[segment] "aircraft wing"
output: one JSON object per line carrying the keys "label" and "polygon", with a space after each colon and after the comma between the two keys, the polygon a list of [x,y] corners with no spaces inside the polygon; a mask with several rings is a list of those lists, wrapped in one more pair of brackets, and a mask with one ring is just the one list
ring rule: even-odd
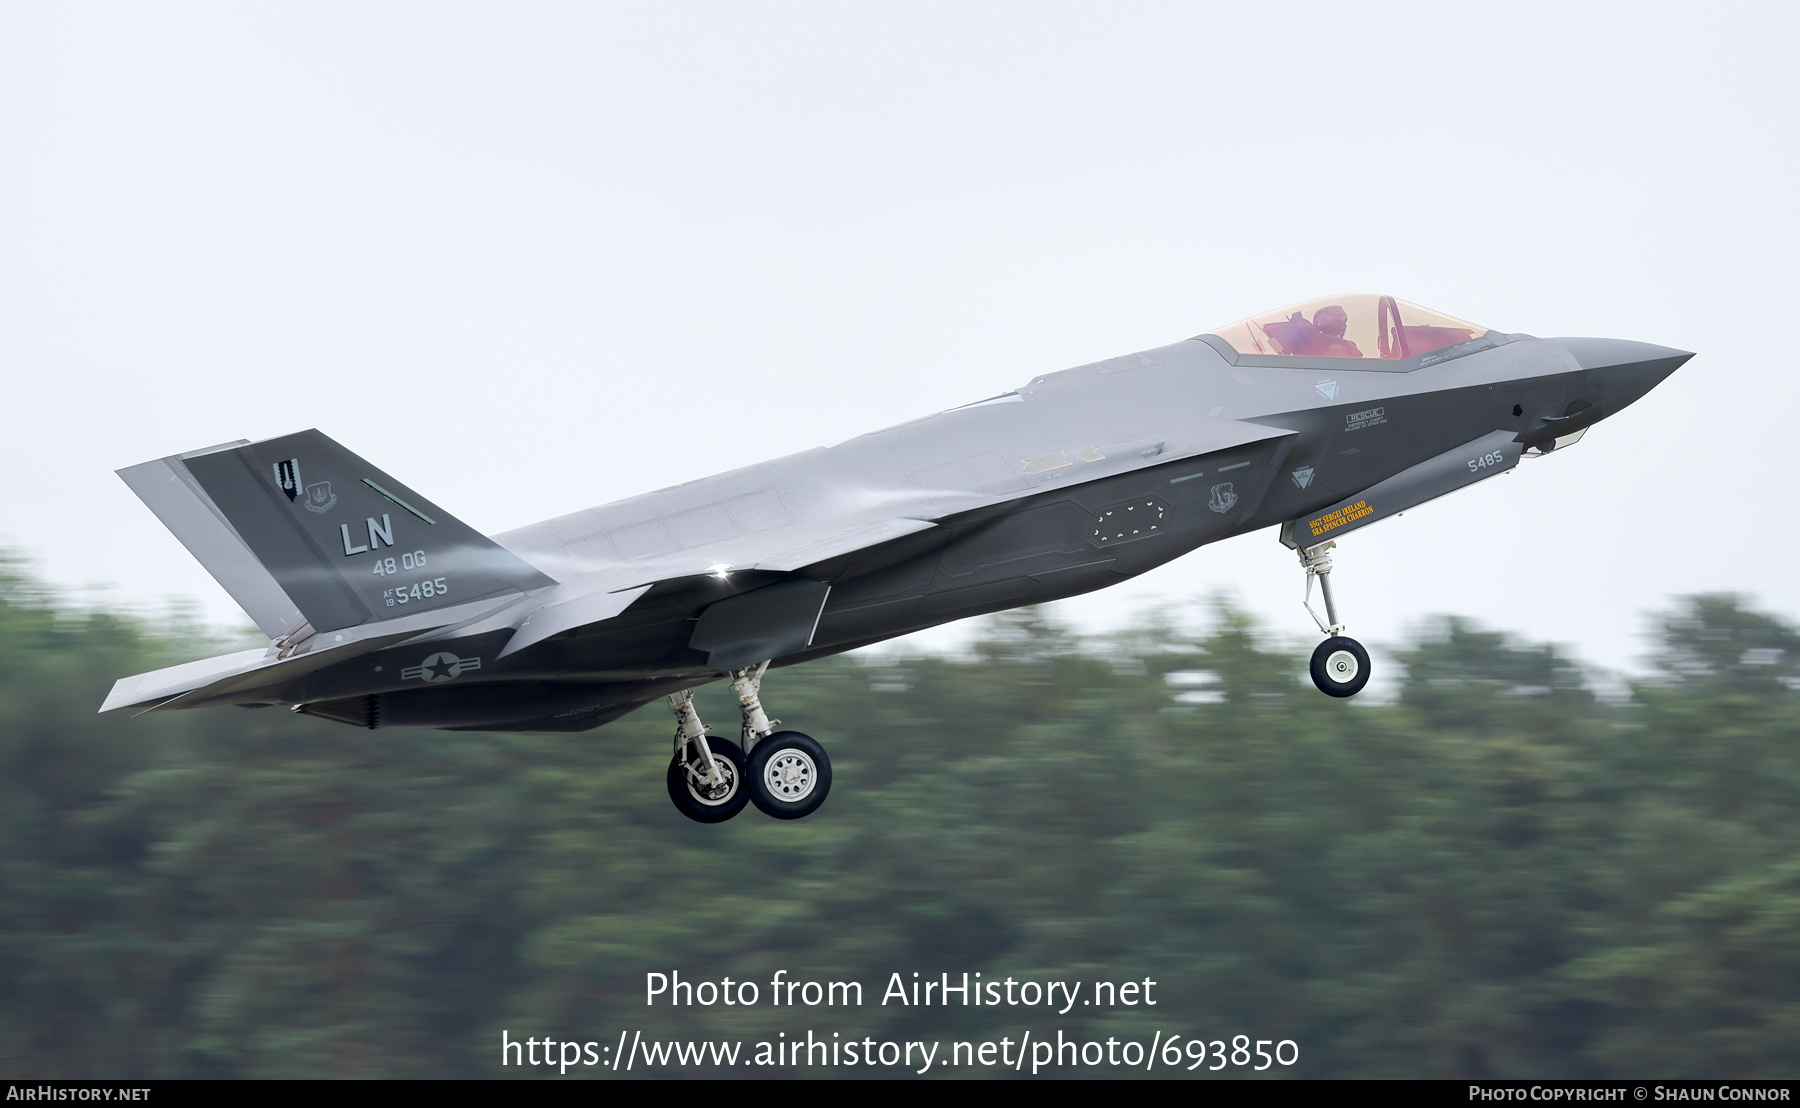
{"label": "aircraft wing", "polygon": [[1027,399],[1015,393],[765,463],[561,516],[494,536],[497,543],[570,588],[615,590],[700,574],[720,566],[791,573],[953,522],[960,515],[1001,503],[1292,434],[1293,430],[1204,414],[1199,400],[1149,393],[1113,412],[1087,412],[1080,396],[1056,396],[1065,383],[1051,381],[1030,391],[1046,394]]}
{"label": "aircraft wing", "polygon": [[[654,576],[622,585],[605,580],[585,583],[585,588],[567,584],[539,596],[544,603],[527,616],[499,656],[503,658],[563,632],[616,617],[656,584],[718,571],[729,563],[711,562],[712,553],[677,558],[655,567]],[[791,573],[827,560],[936,527],[935,522],[901,517],[855,528],[827,537],[805,536],[787,547],[742,564],[730,563],[730,570],[760,570]],[[488,629],[476,626],[470,632]]]}
{"label": "aircraft wing", "polygon": [[655,586],[717,574],[761,573],[812,576],[826,563],[955,524],[958,516],[996,504],[1293,434],[1290,429],[1192,413],[1192,405],[1174,405],[1157,417],[1134,410],[1095,432],[1070,415],[1065,430],[1021,420],[1031,405],[1016,393],[759,465],[559,517],[495,536],[495,542],[564,583],[533,598],[537,607],[501,653],[508,656],[567,630],[613,618]]}
{"label": "aircraft wing", "polygon": [[752,568],[780,571],[793,571],[846,554],[873,547],[892,540],[934,528],[937,524],[931,520],[902,517],[851,530],[844,533],[759,559]]}

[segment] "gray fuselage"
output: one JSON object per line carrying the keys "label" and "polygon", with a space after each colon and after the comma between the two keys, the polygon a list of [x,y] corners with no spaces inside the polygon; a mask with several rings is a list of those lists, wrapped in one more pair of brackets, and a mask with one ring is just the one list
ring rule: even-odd
{"label": "gray fuselage", "polygon": [[[500,534],[493,540],[571,591],[593,596],[642,588],[624,611],[501,655],[517,627],[474,628],[358,655],[246,700],[303,705],[306,712],[354,724],[464,729],[581,730],[605,723],[659,696],[722,676],[691,643],[697,621],[715,602],[798,578],[831,586],[806,647],[773,659],[785,666],[978,614],[1063,598],[1116,584],[1219,539],[1296,520],[1487,433],[1510,430],[1527,446],[1541,446],[1615,413],[1653,387],[1689,356],[1667,348],[1617,340],[1547,339],[1492,334],[1467,350],[1396,363],[1354,359],[1246,358],[1208,336],[1039,377],[1014,392],[819,448]],[[419,679],[421,658],[440,653],[481,661],[449,682]]]}

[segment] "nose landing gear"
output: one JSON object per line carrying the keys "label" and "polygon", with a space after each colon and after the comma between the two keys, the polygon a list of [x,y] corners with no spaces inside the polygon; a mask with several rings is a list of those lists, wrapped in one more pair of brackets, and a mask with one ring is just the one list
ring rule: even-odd
{"label": "nose landing gear", "polygon": [[[1309,669],[1311,678],[1318,689],[1330,696],[1341,698],[1353,696],[1367,684],[1370,674],[1369,654],[1359,642],[1341,634],[1344,627],[1337,614],[1330,585],[1331,561],[1328,552],[1336,546],[1334,541],[1296,551],[1308,577],[1303,605],[1326,638],[1314,650]],[[1310,604],[1313,581],[1317,578],[1329,622],[1320,619]]]}
{"label": "nose landing gear", "polygon": [[1365,648],[1354,639],[1342,636],[1332,636],[1320,643],[1313,653],[1310,665],[1310,674],[1316,687],[1328,695],[1339,698],[1353,696],[1366,685],[1369,677],[1369,660]]}

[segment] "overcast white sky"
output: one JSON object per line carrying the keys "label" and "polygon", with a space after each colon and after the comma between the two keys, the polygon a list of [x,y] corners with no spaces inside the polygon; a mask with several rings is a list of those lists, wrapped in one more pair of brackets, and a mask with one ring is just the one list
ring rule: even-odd
{"label": "overcast white sky", "polygon": [[[1335,577],[1354,634],[1379,649],[1430,612],[1454,611],[1621,667],[1641,651],[1642,613],[1690,591],[1740,589],[1790,617],[1800,613],[1793,494],[1797,371],[1795,5],[1497,4],[330,4],[302,5],[0,3],[0,534],[52,580],[129,607],[192,596],[219,621],[242,615],[111,471],[183,449],[317,426],[487,532],[803,449],[1018,386],[1039,373],[1170,342],[1290,301],[1357,289],[1386,292],[1506,331],[1635,338],[1698,351],[1688,367],[1576,447],[1346,540]],[[1309,633],[1295,559],[1266,532],[1204,549],[1135,582],[1058,606],[1089,626],[1108,627],[1150,603],[1230,588],[1281,632]]]}

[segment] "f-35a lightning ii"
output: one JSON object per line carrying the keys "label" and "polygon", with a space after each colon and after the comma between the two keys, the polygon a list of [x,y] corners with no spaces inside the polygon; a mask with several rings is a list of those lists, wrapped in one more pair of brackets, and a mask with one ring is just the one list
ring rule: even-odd
{"label": "f-35a lightning ii", "polygon": [[[1021,388],[839,443],[486,537],[316,430],[182,453],[119,471],[124,480],[271,638],[270,646],[118,680],[101,709],[269,705],[362,727],[580,732],[665,696],[678,719],[667,787],[678,810],[702,823],[728,820],[750,801],[775,818],[800,818],[819,807],[831,787],[831,764],[822,745],[798,731],[776,729],[759,700],[765,672],[981,613],[1076,595],[1118,583],[1210,542],[1269,526],[1300,556],[1308,612],[1315,579],[1325,607],[1310,675],[1328,696],[1353,696],[1369,679],[1369,655],[1344,629],[1330,591],[1330,549],[1353,531],[1566,446],[1661,382],[1692,354],[1642,342],[1504,334],[1385,296],[1347,295],[1282,308],[1178,343],[1036,377]],[[726,678],[741,705],[741,741],[708,735],[691,702],[694,686]]]}

